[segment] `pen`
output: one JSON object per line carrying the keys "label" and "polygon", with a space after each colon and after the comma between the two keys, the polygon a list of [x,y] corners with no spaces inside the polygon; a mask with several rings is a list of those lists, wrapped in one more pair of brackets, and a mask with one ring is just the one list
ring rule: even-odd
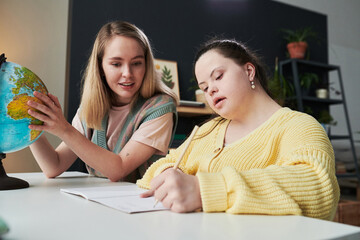
{"label": "pen", "polygon": [[[199,127],[196,124],[194,128],[195,129],[193,129],[188,141],[182,152],[175,163],[175,166],[174,164],[173,169],[177,169],[179,165],[180,164],[183,157],[188,148],[196,133]],[[154,206],[152,207],[155,207],[157,205],[158,201],[159,200],[156,200]]]}

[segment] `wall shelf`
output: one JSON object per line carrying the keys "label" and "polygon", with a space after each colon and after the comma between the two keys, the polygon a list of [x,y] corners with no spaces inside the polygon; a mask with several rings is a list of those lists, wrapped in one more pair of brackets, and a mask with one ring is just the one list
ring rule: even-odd
{"label": "wall shelf", "polygon": [[182,106],[178,106],[177,109],[179,116],[184,117],[193,117],[198,116],[211,115],[216,113],[209,107],[196,107]]}
{"label": "wall shelf", "polygon": [[[293,83],[295,90],[295,96],[287,99],[292,100],[296,100],[297,106],[297,110],[303,112],[305,111],[305,104],[312,109],[320,108],[325,109],[329,109],[329,105],[338,104],[342,106],[344,111],[348,134],[340,135],[332,135],[328,131],[328,136],[331,141],[336,140],[349,140],[351,150],[356,173],[338,173],[336,177],[357,177],[359,184],[360,182],[360,172],[357,159],[349,118],[348,110],[347,109],[344,90],[340,67],[338,66],[332,65],[311,61],[296,59],[289,59],[279,62],[279,73],[281,77],[287,69],[287,76],[292,77]],[[328,73],[333,71],[337,74],[341,92],[341,99],[329,99],[331,98],[322,99],[309,95],[311,96],[304,95],[303,90],[300,84],[300,73],[309,72],[317,73],[323,81],[327,83],[327,88],[329,91],[329,84]]]}

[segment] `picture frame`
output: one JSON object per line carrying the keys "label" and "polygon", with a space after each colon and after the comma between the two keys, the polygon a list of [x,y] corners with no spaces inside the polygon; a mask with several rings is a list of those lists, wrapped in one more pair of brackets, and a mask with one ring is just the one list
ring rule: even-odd
{"label": "picture frame", "polygon": [[162,80],[178,97],[180,100],[179,82],[178,77],[177,63],[178,62],[174,61],[159,59],[154,59],[155,69],[161,73],[161,78]]}

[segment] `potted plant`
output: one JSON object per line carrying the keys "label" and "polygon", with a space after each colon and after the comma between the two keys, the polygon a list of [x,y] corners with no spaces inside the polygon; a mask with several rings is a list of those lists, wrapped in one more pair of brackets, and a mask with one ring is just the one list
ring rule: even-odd
{"label": "potted plant", "polygon": [[316,97],[322,99],[324,99],[328,98],[329,94],[328,95],[328,90],[325,88],[318,88],[316,91]]}
{"label": "potted plant", "polygon": [[305,56],[306,51],[308,47],[307,41],[311,38],[316,38],[317,36],[316,32],[313,31],[311,27],[306,27],[295,30],[287,29],[281,29],[284,34],[284,38],[287,42],[287,47],[290,57],[290,58],[294,58],[303,59]]}
{"label": "potted plant", "polygon": [[333,126],[337,125],[337,120],[336,122],[330,114],[329,111],[324,109],[325,110],[320,111],[319,115],[317,119],[319,122],[324,128],[328,135],[330,135],[330,128],[331,124]]}
{"label": "potted plant", "polygon": [[316,90],[316,96],[319,98],[329,98],[331,94],[331,97],[339,96],[341,95],[341,91],[336,89],[336,88],[332,86],[333,82],[329,82],[331,83],[324,83],[320,84],[318,88]]}
{"label": "potted plant", "polygon": [[[315,92],[316,92],[316,97],[322,99],[330,98],[329,97],[329,92],[330,86],[328,85],[331,85],[327,83],[323,83],[319,85]],[[335,90],[337,91],[334,91],[336,94],[337,95],[339,91]],[[333,87],[332,89],[334,89]]]}
{"label": "potted plant", "polygon": [[188,91],[194,91],[195,95],[192,99],[194,100],[194,98],[197,102],[201,102],[204,103],[206,107],[209,107],[208,102],[206,101],[204,92],[200,89],[197,82],[195,77],[192,77],[189,82],[191,84],[189,88],[188,86]]}
{"label": "potted plant", "polygon": [[275,63],[275,67],[274,71],[273,76],[269,78],[268,84],[268,88],[273,98],[279,105],[283,106],[286,98],[294,95],[294,88],[292,84],[285,79],[283,75],[279,74],[278,65],[278,59],[276,56]]}
{"label": "potted plant", "polygon": [[306,72],[299,75],[299,77],[300,85],[303,91],[303,95],[309,95],[309,93],[311,86],[312,86],[319,83],[319,78],[317,74],[308,72]]}
{"label": "potted plant", "polygon": [[192,100],[196,100],[196,93],[199,89],[201,91],[195,78],[196,77],[192,77],[189,81],[190,85],[188,88],[189,93],[190,92],[194,92],[194,96],[193,96]]}

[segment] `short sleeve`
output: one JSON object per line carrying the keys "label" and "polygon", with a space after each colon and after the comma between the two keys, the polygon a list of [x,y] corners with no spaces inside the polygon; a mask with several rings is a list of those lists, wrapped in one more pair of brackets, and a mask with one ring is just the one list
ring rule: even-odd
{"label": "short sleeve", "polygon": [[134,133],[130,140],[133,140],[139,142],[152,147],[158,150],[157,154],[165,155],[168,151],[169,144],[171,140],[174,122],[173,119],[173,113],[166,113],[166,114],[151,120],[142,123],[139,127]]}
{"label": "short sleeve", "polygon": [[84,135],[84,129],[81,122],[79,115],[79,111],[78,109],[72,121],[72,126],[76,129],[81,133]]}
{"label": "short sleeve", "polygon": [[[79,115],[79,111],[78,109],[72,121],[72,126],[76,129],[82,134],[85,135],[85,130],[80,119]],[[88,136],[90,136],[90,130],[87,135]]]}

